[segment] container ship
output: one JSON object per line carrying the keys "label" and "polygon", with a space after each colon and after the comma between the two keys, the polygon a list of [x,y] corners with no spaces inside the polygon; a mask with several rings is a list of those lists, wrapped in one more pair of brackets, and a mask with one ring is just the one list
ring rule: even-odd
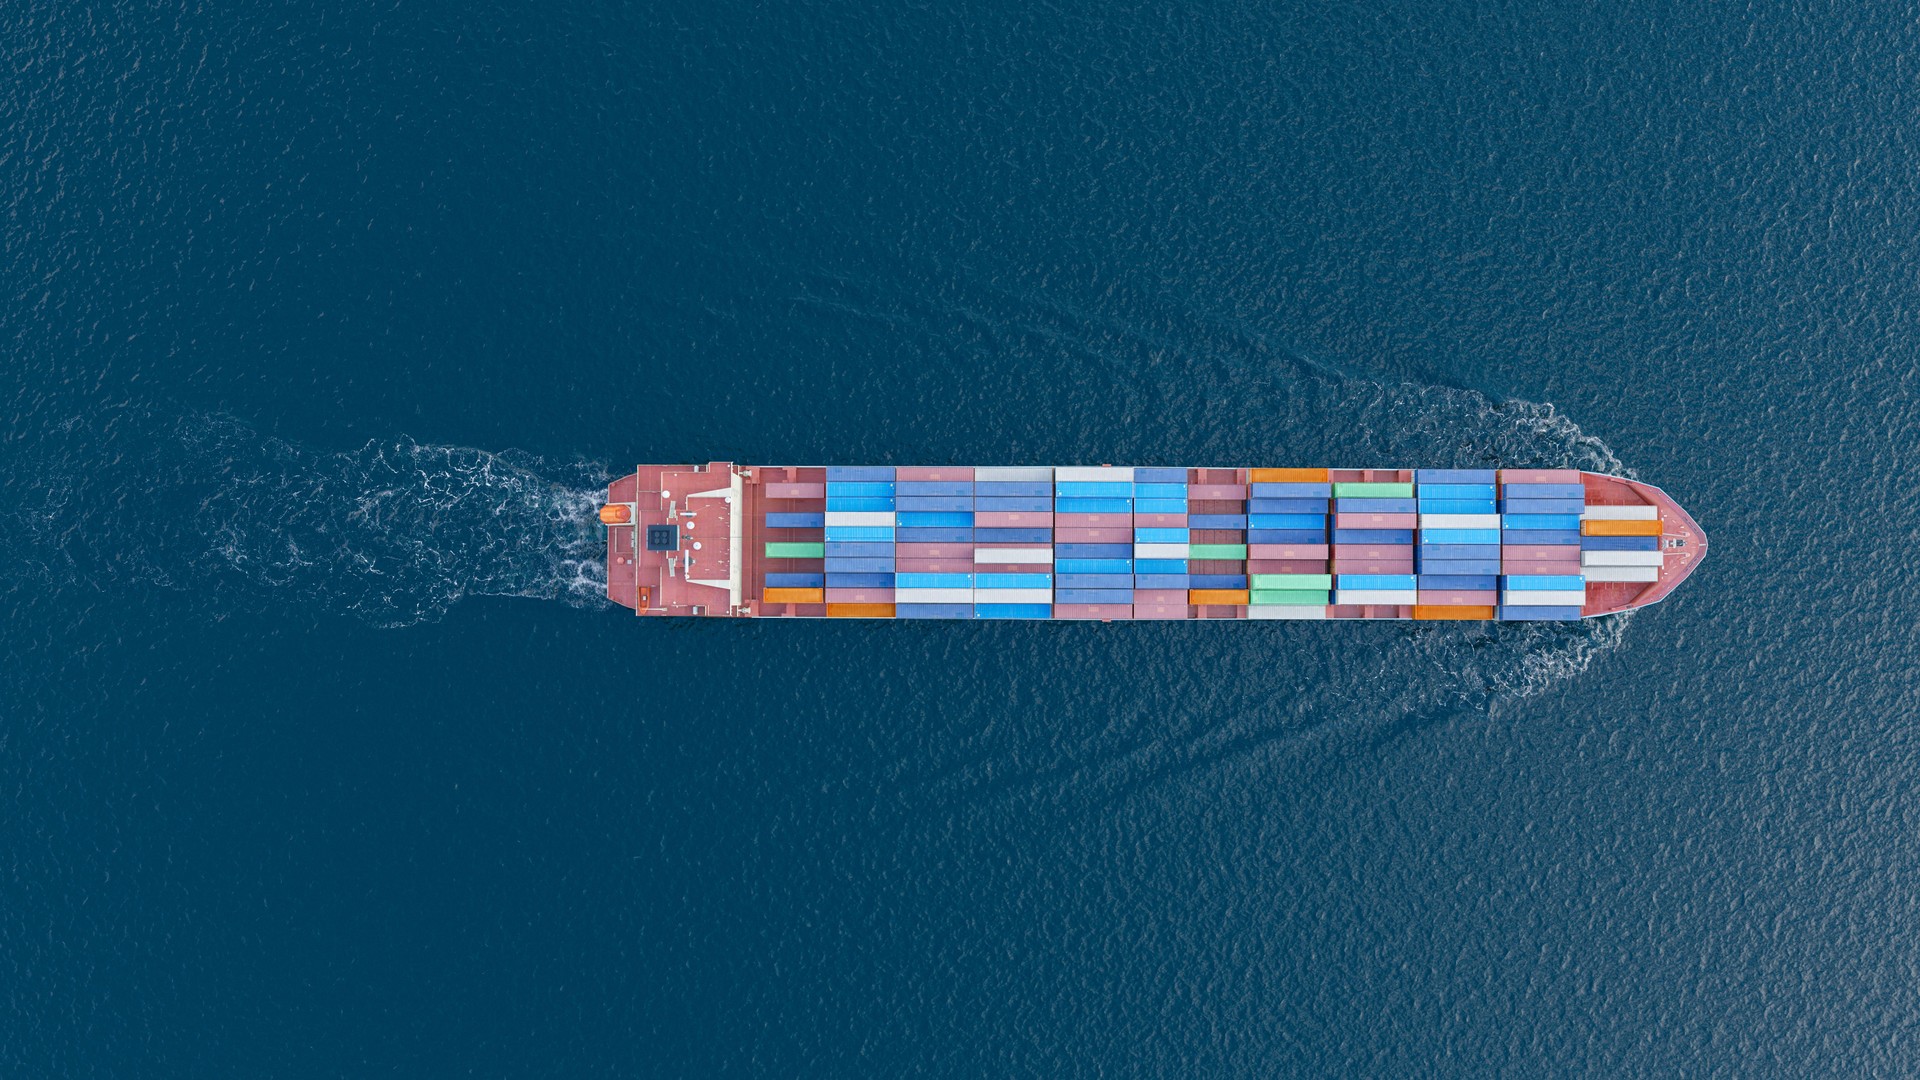
{"label": "container ship", "polygon": [[1665,598],[1705,557],[1707,538],[1682,507],[1656,487],[1619,477],[1565,469],[1338,469],[1304,468],[752,466],[712,461],[703,465],[646,465],[611,483],[600,517],[607,527],[608,599],[643,616],[1101,620],[1252,619],[1577,620],[1646,606]]}

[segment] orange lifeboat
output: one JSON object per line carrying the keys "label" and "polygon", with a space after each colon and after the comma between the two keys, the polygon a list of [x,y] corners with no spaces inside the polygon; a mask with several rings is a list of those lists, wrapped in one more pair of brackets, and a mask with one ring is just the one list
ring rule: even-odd
{"label": "orange lifeboat", "polygon": [[624,504],[609,504],[599,508],[599,518],[602,523],[608,525],[622,525],[632,523],[632,508]]}

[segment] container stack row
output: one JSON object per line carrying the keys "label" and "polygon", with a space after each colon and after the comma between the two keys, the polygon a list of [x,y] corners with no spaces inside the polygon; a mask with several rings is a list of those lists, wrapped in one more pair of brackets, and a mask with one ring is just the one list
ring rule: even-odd
{"label": "container stack row", "polygon": [[1489,620],[1497,617],[1500,565],[1500,516],[1498,510],[1498,479],[1496,470],[1451,469],[1445,470],[1415,470],[1418,533],[1416,619]]}
{"label": "container stack row", "polygon": [[1052,470],[1054,495],[1054,619],[1132,619],[1133,591],[1132,523],[1134,494],[1133,468],[1098,467],[1060,467]]}
{"label": "container stack row", "polygon": [[1332,550],[1329,542],[1333,490],[1327,469],[1297,468],[1257,468],[1248,470],[1248,531],[1249,619],[1327,619],[1333,591]]}
{"label": "container stack row", "polygon": [[896,472],[896,542],[895,615],[899,618],[975,618],[976,573],[973,561],[976,530],[976,470],[964,467],[901,467]]}
{"label": "container stack row", "polygon": [[1199,618],[1248,618],[1250,601],[1249,559],[1250,553],[1247,469],[1196,469],[1189,472],[1188,499],[1188,603]]}
{"label": "container stack row", "polygon": [[1582,572],[1587,582],[1608,582],[1649,583],[1659,580],[1664,558],[1661,539],[1664,528],[1655,506],[1635,506],[1592,505],[1584,507],[1581,519],[1580,553]]}
{"label": "container stack row", "polygon": [[1054,524],[1053,469],[1046,467],[982,467],[973,469],[975,500],[975,540],[972,557],[975,580],[975,617],[986,618],[1046,619],[1053,616],[1054,588]]}
{"label": "container stack row", "polygon": [[795,610],[817,610],[825,601],[825,522],[826,492],[824,468],[789,469],[790,479],[768,484],[765,494],[767,510],[763,524],[766,565],[761,602],[771,605],[793,605]]}
{"label": "container stack row", "polygon": [[1499,616],[1503,620],[1579,620],[1586,598],[1581,556],[1581,518],[1585,508],[1584,488],[1577,470],[1500,470],[1501,511],[1499,539],[1502,577]]}
{"label": "container stack row", "polygon": [[1398,480],[1343,479],[1341,474],[1332,474],[1333,517],[1332,540],[1334,583],[1333,605],[1350,610],[1338,614],[1374,618],[1395,618],[1417,605],[1416,555],[1417,503],[1414,482]]}
{"label": "container stack row", "polygon": [[859,467],[838,466],[826,468],[825,551],[825,599],[829,617],[894,617],[898,612],[896,581],[897,485],[894,467],[865,466]]}
{"label": "container stack row", "polygon": [[1187,619],[1191,614],[1189,600],[1191,537],[1189,525],[1189,471],[1181,468],[1135,468],[1132,473],[1134,495],[1130,552],[1133,559],[1133,619]]}

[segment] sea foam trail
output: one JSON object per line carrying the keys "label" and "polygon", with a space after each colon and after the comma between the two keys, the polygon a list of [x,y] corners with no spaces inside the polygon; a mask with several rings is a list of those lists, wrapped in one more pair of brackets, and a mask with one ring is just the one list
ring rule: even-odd
{"label": "sea foam trail", "polygon": [[358,617],[379,626],[404,626],[436,618],[464,596],[526,597],[586,605],[605,604],[604,536],[594,516],[605,470],[585,463],[556,465],[529,454],[421,444],[405,438],[372,442],[352,451],[323,451],[259,433],[235,419],[199,416],[168,418],[152,411],[128,408],[72,418],[51,439],[23,454],[5,473],[5,488],[14,497],[3,528],[22,554],[9,575],[25,587],[136,589],[146,587],[204,595],[216,612],[285,606]]}

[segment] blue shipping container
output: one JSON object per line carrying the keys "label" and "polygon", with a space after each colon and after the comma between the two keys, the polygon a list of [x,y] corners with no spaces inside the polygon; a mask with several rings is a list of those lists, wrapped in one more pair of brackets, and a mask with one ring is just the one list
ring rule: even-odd
{"label": "blue shipping container", "polygon": [[827,525],[824,529],[826,541],[893,541],[895,529],[890,526]]}
{"label": "blue shipping container", "polygon": [[1494,514],[1498,512],[1497,503],[1494,499],[1478,500],[1446,500],[1422,498],[1418,500],[1420,513],[1427,514]]}
{"label": "blue shipping container", "polygon": [[1422,560],[1417,565],[1421,576],[1446,577],[1468,577],[1497,576],[1501,570],[1500,559],[1480,559],[1478,560]]}
{"label": "blue shipping container", "polygon": [[1135,467],[1133,477],[1136,484],[1156,483],[1186,484],[1189,472],[1183,468],[1155,467]]}
{"label": "blue shipping container", "polygon": [[1323,514],[1263,514],[1248,514],[1247,523],[1250,529],[1324,529],[1327,524],[1327,517]]}
{"label": "blue shipping container", "polygon": [[1133,552],[1131,543],[1065,543],[1055,545],[1054,554],[1057,559],[1131,559]]}
{"label": "blue shipping container", "polygon": [[1138,527],[1133,530],[1135,544],[1150,543],[1189,543],[1190,530],[1182,528],[1164,528]]}
{"label": "blue shipping container", "polygon": [[988,591],[1016,589],[1052,588],[1052,574],[983,573],[974,575],[976,590]]}
{"label": "blue shipping container", "polygon": [[1184,575],[1188,573],[1189,565],[1187,560],[1175,559],[1136,559],[1134,563],[1135,576],[1156,574],[1167,575]]}
{"label": "blue shipping container", "polygon": [[1501,534],[1503,544],[1510,546],[1579,546],[1581,537],[1577,531],[1506,531]]}
{"label": "blue shipping container", "polygon": [[1520,605],[1511,607],[1501,606],[1498,610],[1498,619],[1505,621],[1578,621],[1581,617],[1581,608],[1575,607]]}
{"label": "blue shipping container", "polygon": [[825,588],[893,588],[894,576],[891,572],[835,572],[830,570],[825,575]]}
{"label": "blue shipping container", "polygon": [[895,546],[892,542],[850,541],[832,541],[824,544],[824,554],[826,558],[847,557],[883,557],[890,558],[894,556]]}
{"label": "blue shipping container", "polygon": [[1323,528],[1311,530],[1281,530],[1259,529],[1248,530],[1247,543],[1255,544],[1325,545],[1328,541],[1327,531]]}
{"label": "blue shipping container", "polygon": [[1188,589],[1248,589],[1248,577],[1244,575],[1222,574],[1190,574],[1187,579],[1189,583]]}
{"label": "blue shipping container", "polygon": [[826,486],[826,494],[830,497],[838,495],[868,497],[894,497],[897,493],[895,483],[890,481],[882,482],[837,482],[829,481]]}
{"label": "blue shipping container", "polygon": [[1661,537],[1628,537],[1582,536],[1580,545],[1583,550],[1610,551],[1653,551],[1660,550]]}
{"label": "blue shipping container", "polygon": [[896,500],[892,497],[846,496],[829,496],[824,507],[829,511],[881,512],[896,510]]}
{"label": "blue shipping container", "polygon": [[1547,499],[1584,499],[1584,486],[1580,484],[1509,483],[1502,486],[1502,494],[1504,498]]}
{"label": "blue shipping container", "polygon": [[1249,514],[1281,513],[1310,513],[1325,516],[1329,511],[1329,500],[1324,499],[1288,498],[1258,498],[1248,501]]}
{"label": "blue shipping container", "polygon": [[767,528],[785,528],[816,529],[824,527],[824,514],[817,512],[768,512],[764,521]]}
{"label": "blue shipping container", "polygon": [[1379,591],[1411,591],[1417,588],[1416,575],[1390,575],[1340,574],[1336,577],[1336,588],[1340,590]]}
{"label": "blue shipping container", "polygon": [[1421,534],[1422,543],[1435,544],[1498,545],[1502,539],[1501,529],[1422,529]]}
{"label": "blue shipping container", "polygon": [[1492,500],[1497,496],[1496,483],[1441,483],[1439,484],[1423,484],[1416,487],[1417,498],[1425,499],[1462,500]]}
{"label": "blue shipping container", "polygon": [[1132,514],[1131,499],[1095,498],[1078,498],[1061,496],[1055,498],[1055,509],[1057,513],[1089,513]]}
{"label": "blue shipping container", "polygon": [[825,575],[821,573],[787,572],[777,572],[765,574],[765,586],[771,588],[823,588],[825,583]]}
{"label": "blue shipping container", "polygon": [[1485,592],[1496,591],[1498,587],[1498,574],[1468,575],[1447,575],[1423,573],[1417,576],[1418,588],[1422,590],[1443,591],[1476,591]]}
{"label": "blue shipping container", "polygon": [[1058,604],[1109,604],[1119,606],[1131,605],[1133,593],[1131,588],[1124,589],[1082,589],[1056,590],[1055,601]]}
{"label": "blue shipping container", "polygon": [[1526,499],[1509,497],[1501,501],[1505,512],[1519,514],[1568,514],[1579,515],[1585,511],[1585,503],[1579,499]]}
{"label": "blue shipping container", "polygon": [[1132,559],[1095,559],[1059,558],[1056,549],[1055,573],[1062,575],[1131,575],[1135,572]]}
{"label": "blue shipping container", "polygon": [[1580,529],[1580,519],[1578,514],[1568,515],[1524,513],[1515,513],[1510,506],[1509,511],[1502,516],[1502,529],[1507,530],[1577,531]]}
{"label": "blue shipping container", "polygon": [[972,513],[975,508],[973,498],[969,496],[900,496],[895,501],[895,510],[900,511],[936,511]]}
{"label": "blue shipping container", "polygon": [[987,619],[1051,619],[1051,606],[1047,604],[976,604],[974,610],[976,618]]}
{"label": "blue shipping container", "polygon": [[1241,530],[1247,527],[1246,515],[1222,514],[1188,514],[1188,525],[1190,529],[1208,529]]}
{"label": "blue shipping container", "polygon": [[896,487],[896,496],[973,496],[975,484],[971,481],[899,481]]}
{"label": "blue shipping container", "polygon": [[1494,484],[1497,480],[1497,472],[1491,469],[1415,469],[1415,483],[1423,485],[1430,484]]}
{"label": "blue shipping container", "polygon": [[1052,497],[1034,497],[994,496],[992,497],[976,497],[973,501],[973,507],[976,512],[1053,512],[1053,502]]}
{"label": "blue shipping container", "polygon": [[1045,497],[1050,500],[1053,494],[1053,484],[1043,481],[1024,482],[1006,481],[992,481],[990,482],[976,482],[975,487],[975,497],[987,496],[1000,497]]}
{"label": "blue shipping container", "polygon": [[877,481],[892,481],[895,477],[895,468],[888,466],[831,466],[826,468],[826,478],[829,483],[840,481],[866,482]]}
{"label": "blue shipping container", "polygon": [[1130,589],[1134,586],[1132,573],[1118,574],[1078,574],[1056,573],[1056,590],[1093,589]]}
{"label": "blue shipping container", "polygon": [[903,511],[896,514],[896,527],[904,528],[971,528],[973,524],[973,512],[927,512],[921,511],[907,512]]}
{"label": "blue shipping container", "polygon": [[895,568],[895,559],[890,556],[885,558],[828,558],[824,560],[824,569],[828,574],[848,572],[858,573],[871,572],[892,572]]}
{"label": "blue shipping container", "polygon": [[1139,590],[1184,590],[1188,588],[1189,577],[1185,574],[1146,574],[1136,573],[1133,579],[1134,587]]}
{"label": "blue shipping container", "polygon": [[1107,498],[1130,499],[1135,495],[1133,482],[1127,481],[1057,481],[1054,486],[1056,498],[1066,497],[1083,498]]}
{"label": "blue shipping container", "polygon": [[1446,544],[1420,543],[1417,554],[1423,557],[1443,559],[1487,558],[1497,559],[1500,555],[1500,544]]}
{"label": "blue shipping container", "polygon": [[974,604],[895,604],[895,618],[906,619],[970,619],[975,617]]}
{"label": "blue shipping container", "polygon": [[1175,499],[1185,502],[1188,497],[1188,485],[1181,483],[1152,483],[1136,482],[1134,486],[1134,495],[1136,499]]}
{"label": "blue shipping container", "polygon": [[1511,591],[1578,591],[1585,588],[1585,578],[1578,575],[1565,576],[1541,575],[1507,575],[1502,578],[1503,587]]}

